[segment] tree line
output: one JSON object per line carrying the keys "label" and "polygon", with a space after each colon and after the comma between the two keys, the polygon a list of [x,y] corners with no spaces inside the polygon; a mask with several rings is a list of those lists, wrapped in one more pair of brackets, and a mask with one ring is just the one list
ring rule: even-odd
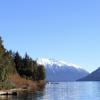
{"label": "tree line", "polygon": [[20,52],[12,52],[11,50],[9,51],[4,48],[3,42],[1,36],[0,38],[0,81],[4,81],[8,79],[7,78],[10,76],[8,75],[18,74],[22,77],[26,79],[29,79],[34,81],[43,80],[45,79],[45,69],[43,65],[38,65],[36,61],[34,60],[26,53],[24,57],[23,57],[18,53]]}

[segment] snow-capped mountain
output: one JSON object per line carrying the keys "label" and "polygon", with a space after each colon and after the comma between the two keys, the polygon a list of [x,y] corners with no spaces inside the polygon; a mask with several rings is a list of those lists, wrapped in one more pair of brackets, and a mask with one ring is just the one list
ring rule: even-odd
{"label": "snow-capped mountain", "polygon": [[88,72],[78,67],[78,66],[64,61],[52,59],[47,59],[43,58],[41,59],[37,59],[37,63],[45,66],[46,72],[46,80],[49,81],[56,81],[54,82],[63,81],[74,81],[86,76],[89,74]]}

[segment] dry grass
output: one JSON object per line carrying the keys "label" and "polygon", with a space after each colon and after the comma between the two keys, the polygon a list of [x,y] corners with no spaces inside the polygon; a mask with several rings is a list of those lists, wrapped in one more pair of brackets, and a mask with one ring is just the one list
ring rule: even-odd
{"label": "dry grass", "polygon": [[9,76],[10,83],[11,81],[14,85],[15,83],[16,88],[28,89],[33,91],[37,91],[36,90],[44,87],[45,85],[45,81],[44,80],[38,81],[27,80],[23,78],[18,75],[13,75]]}
{"label": "dry grass", "polygon": [[41,81],[37,81],[37,85],[39,89],[43,88],[45,86],[46,82],[43,80],[39,80]]}
{"label": "dry grass", "polygon": [[23,78],[18,75],[11,75],[9,78],[10,81],[14,84],[15,84],[16,88],[30,89],[36,90],[37,88],[36,82],[30,81],[32,80],[27,80]]}

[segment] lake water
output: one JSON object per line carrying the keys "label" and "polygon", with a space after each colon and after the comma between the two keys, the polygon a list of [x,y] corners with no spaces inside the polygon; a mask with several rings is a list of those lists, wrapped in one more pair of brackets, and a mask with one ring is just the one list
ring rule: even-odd
{"label": "lake water", "polygon": [[26,92],[22,93],[17,96],[10,96],[6,97],[4,96],[0,96],[0,100],[100,100],[100,82],[67,82],[65,83],[50,83],[45,86],[44,90],[38,91],[35,93],[30,92]]}

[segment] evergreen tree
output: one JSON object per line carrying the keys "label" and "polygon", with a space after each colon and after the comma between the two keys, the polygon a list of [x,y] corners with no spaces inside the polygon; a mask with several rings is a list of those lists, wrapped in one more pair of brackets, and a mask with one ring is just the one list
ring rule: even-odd
{"label": "evergreen tree", "polygon": [[15,63],[15,66],[17,71],[21,76],[23,74],[23,70],[21,69],[25,69],[22,67],[24,67],[23,60],[19,53],[17,52],[13,54],[13,58]]}
{"label": "evergreen tree", "polygon": [[44,80],[45,78],[45,70],[43,65],[38,65],[38,80]]}
{"label": "evergreen tree", "polygon": [[32,61],[33,64],[31,68],[32,70],[32,78],[33,80],[37,80],[38,79],[38,75],[37,62],[36,61]]}

